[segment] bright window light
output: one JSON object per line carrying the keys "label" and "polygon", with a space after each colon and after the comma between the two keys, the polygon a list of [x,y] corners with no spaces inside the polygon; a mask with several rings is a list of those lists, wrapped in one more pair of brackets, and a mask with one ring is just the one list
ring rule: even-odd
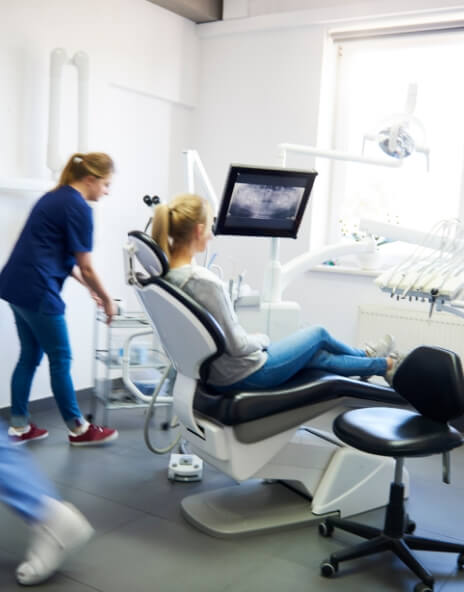
{"label": "bright window light", "polygon": [[[393,115],[405,113],[409,85],[417,83],[417,98],[413,114],[423,125],[430,154],[430,171],[427,173],[426,158],[418,151],[405,159],[401,168],[396,169],[362,164],[333,162],[332,169],[330,241],[338,240],[341,234],[349,234],[355,230],[360,217],[367,217],[408,226],[426,231],[440,219],[458,217],[463,212],[462,197],[464,129],[464,78],[457,68],[464,60],[464,32],[400,36],[339,43],[334,148],[356,154],[361,154],[364,133],[381,131],[383,122]],[[364,152],[366,156],[385,156],[378,144],[368,141]]]}

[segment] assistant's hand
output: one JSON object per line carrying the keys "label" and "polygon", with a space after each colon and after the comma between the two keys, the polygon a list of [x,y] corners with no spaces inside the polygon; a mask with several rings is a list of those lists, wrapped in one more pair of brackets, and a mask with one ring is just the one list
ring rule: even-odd
{"label": "assistant's hand", "polygon": [[113,300],[109,299],[103,301],[103,308],[105,313],[107,317],[106,324],[110,325],[113,318],[117,313],[117,307]]}
{"label": "assistant's hand", "polygon": [[95,302],[99,308],[103,308],[103,300],[90,288],[89,287],[89,291],[92,298]]}

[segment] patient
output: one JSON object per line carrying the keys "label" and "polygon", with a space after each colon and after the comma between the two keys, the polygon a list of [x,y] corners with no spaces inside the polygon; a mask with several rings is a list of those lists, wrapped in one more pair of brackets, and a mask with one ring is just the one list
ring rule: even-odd
{"label": "patient", "polygon": [[363,349],[354,348],[334,339],[324,327],[316,326],[306,327],[272,344],[265,334],[250,334],[240,325],[224,283],[210,270],[194,263],[194,256],[204,250],[212,236],[213,213],[207,201],[197,195],[185,194],[175,198],[168,204],[160,204],[156,208],[152,229],[152,237],[166,253],[171,268],[164,278],[183,290],[206,309],[216,320],[224,331],[226,345],[225,353],[212,362],[208,381],[211,385],[241,389],[272,388],[283,384],[303,368],[319,369],[346,376],[367,377],[373,375],[383,376],[390,385],[402,357],[393,351],[394,345],[392,336],[387,335],[376,344],[368,345]]}

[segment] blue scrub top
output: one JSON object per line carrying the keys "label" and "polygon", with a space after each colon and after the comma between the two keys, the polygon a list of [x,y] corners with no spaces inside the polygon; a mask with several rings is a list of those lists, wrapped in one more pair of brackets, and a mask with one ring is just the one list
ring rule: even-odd
{"label": "blue scrub top", "polygon": [[0,297],[12,304],[34,311],[49,314],[64,314],[65,306],[60,294],[64,281],[71,272],[76,262],[75,253],[92,251],[93,225],[92,210],[86,201],[76,189],[66,185],[50,192],[41,197],[33,208],[28,218],[8,261],[0,274]]}

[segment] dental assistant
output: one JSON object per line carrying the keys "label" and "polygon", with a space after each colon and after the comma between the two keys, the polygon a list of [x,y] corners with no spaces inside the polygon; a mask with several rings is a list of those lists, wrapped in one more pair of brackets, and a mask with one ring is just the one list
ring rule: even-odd
{"label": "dental assistant", "polygon": [[115,165],[108,154],[95,152],[86,154],[76,153],[68,161],[62,172],[57,187],[40,198],[33,208],[7,262],[0,275],[0,297],[8,302],[13,312],[20,344],[20,355],[11,380],[11,424],[8,431],[11,441],[18,444],[47,437],[49,431],[38,427],[29,420],[28,404],[33,377],[44,353],[48,356],[52,391],[61,414],[69,430],[69,444],[81,446],[103,444],[118,437],[117,430],[91,424],[83,417],[78,405],[71,376],[71,352],[65,315],[65,304],[60,294],[66,278],[71,275],[89,289],[92,296],[103,308],[110,323],[113,315],[113,302],[92,266],[93,218],[89,202],[95,202],[108,193]]}

